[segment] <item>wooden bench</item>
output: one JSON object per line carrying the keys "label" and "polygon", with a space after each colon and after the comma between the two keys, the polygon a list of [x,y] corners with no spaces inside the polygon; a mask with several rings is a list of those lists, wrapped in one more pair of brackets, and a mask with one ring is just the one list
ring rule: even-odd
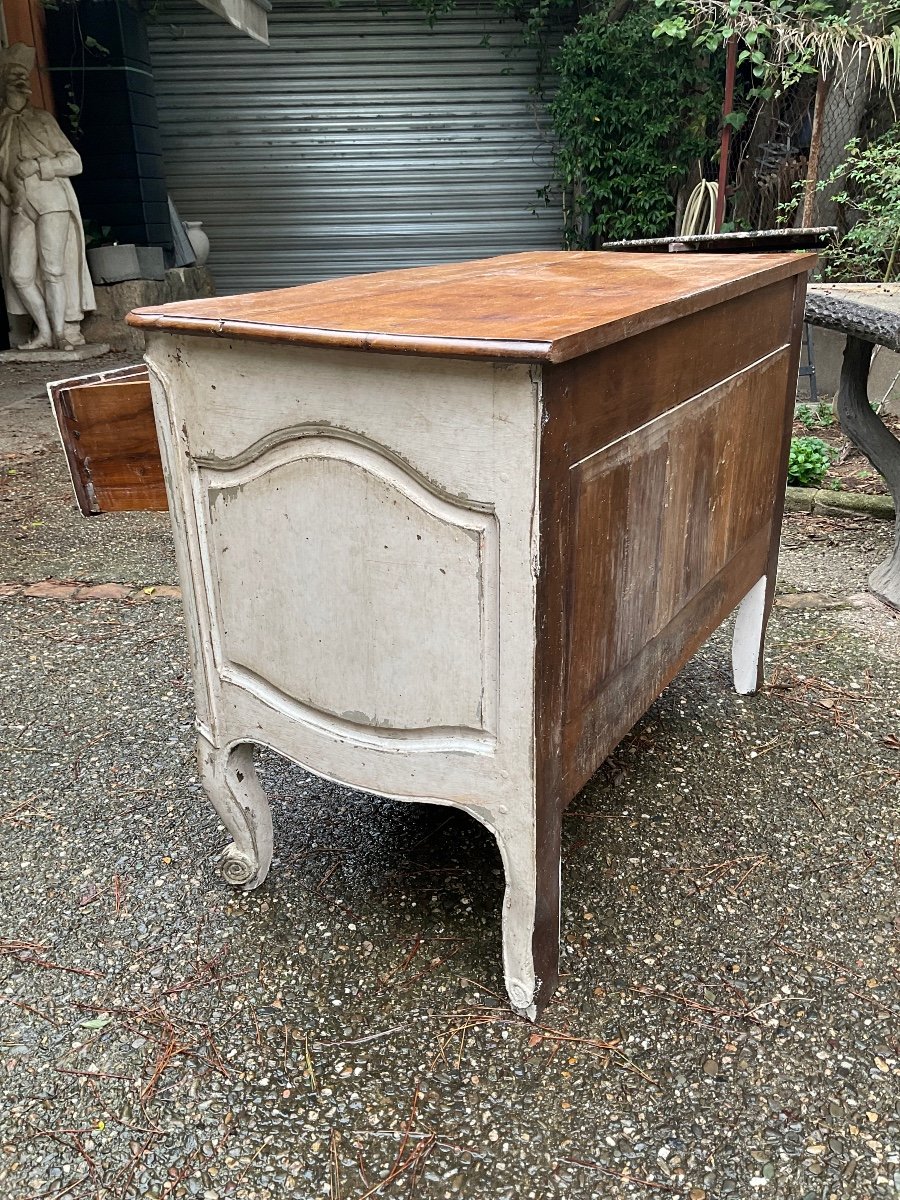
{"label": "wooden bench", "polygon": [[806,304],[806,321],[847,335],[837,400],[837,414],[844,433],[884,477],[893,498],[895,510],[895,535],[892,553],[871,572],[869,579],[870,590],[895,608],[900,608],[900,443],[872,407],[868,398],[868,377],[873,350],[876,344],[900,352],[900,284],[816,284],[809,288]]}

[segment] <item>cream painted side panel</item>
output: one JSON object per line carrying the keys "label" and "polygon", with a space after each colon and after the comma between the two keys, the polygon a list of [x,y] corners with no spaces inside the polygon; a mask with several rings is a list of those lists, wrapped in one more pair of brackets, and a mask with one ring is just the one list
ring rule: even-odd
{"label": "cream painted side panel", "polygon": [[533,820],[534,533],[537,484],[538,388],[526,366],[325,351],[158,335],[151,338],[147,358],[157,378],[156,403],[171,408],[169,457],[186,510],[191,585],[198,594],[199,635],[210,697],[211,741],[220,745],[243,738],[266,743],[328,778],[380,794],[461,804],[481,818]]}
{"label": "cream painted side panel", "polygon": [[198,764],[207,794],[234,840],[223,853],[222,872],[229,883],[253,889],[265,880],[272,858],[272,824],[267,798],[255,775],[251,744],[265,744],[328,779],[380,795],[459,806],[481,821],[498,840],[506,877],[503,911],[503,954],[507,991],[516,1010],[533,1017],[537,981],[532,950],[536,902],[534,727],[535,604],[540,383],[526,367],[321,351],[153,335],[147,354],[176,535],[199,705]]}
{"label": "cream painted side panel", "polygon": [[310,436],[289,441],[235,472],[200,470],[200,494],[208,506],[210,573],[218,593],[220,674],[257,695],[266,684],[280,694],[282,704],[316,712],[321,720],[369,729],[373,737],[404,735],[408,745],[439,733],[464,742],[491,744],[496,725],[499,567],[496,515],[463,506],[438,495],[378,449],[347,438]]}
{"label": "cream painted side panel", "polygon": [[[334,429],[353,433],[391,450],[439,489],[463,499],[478,500],[478,490],[504,482],[498,476],[523,469],[526,459],[533,475],[535,446],[533,387],[527,366],[347,351],[336,351],[194,337],[150,336],[148,358],[178,385],[178,407],[190,427],[190,452],[194,459],[233,466],[254,458],[288,431],[318,423],[324,431]],[[530,508],[534,496],[522,494],[520,479],[520,497]]]}

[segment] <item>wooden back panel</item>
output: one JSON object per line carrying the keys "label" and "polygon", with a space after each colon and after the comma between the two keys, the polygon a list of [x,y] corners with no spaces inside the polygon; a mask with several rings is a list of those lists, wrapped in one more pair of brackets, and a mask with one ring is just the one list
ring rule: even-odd
{"label": "wooden back panel", "polygon": [[569,579],[570,631],[567,661],[566,716],[573,717],[589,703],[599,685],[633,659],[647,641],[659,634],[767,521],[780,465],[781,422],[769,420],[772,390],[782,390],[788,351],[782,348],[757,367],[751,367],[570,468],[570,533],[576,566]]}
{"label": "wooden back panel", "polygon": [[544,794],[567,803],[678,670],[770,566],[774,516],[780,520],[785,464],[785,411],[796,374],[795,281],[785,281],[695,317],[689,317],[572,363],[544,370],[545,423],[541,465],[542,562],[539,586],[538,712]]}
{"label": "wooden back panel", "polygon": [[138,366],[106,374],[75,379],[49,385],[49,390],[80,509],[85,515],[124,510],[166,510],[168,506],[146,366]]}

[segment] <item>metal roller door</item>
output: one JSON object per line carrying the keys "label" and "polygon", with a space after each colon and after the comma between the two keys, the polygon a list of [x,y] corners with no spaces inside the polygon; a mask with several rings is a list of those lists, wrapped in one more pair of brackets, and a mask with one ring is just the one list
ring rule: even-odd
{"label": "metal roller door", "polygon": [[168,186],[183,219],[203,221],[213,247],[209,264],[223,293],[282,286],[345,274],[561,246],[560,204],[546,205],[541,193],[552,177],[552,146],[544,107],[534,94],[534,52],[503,53],[517,44],[514,28],[465,0],[432,28],[408,3],[299,3],[276,0],[269,21],[270,47],[255,44],[189,0],[166,0],[149,27]]}

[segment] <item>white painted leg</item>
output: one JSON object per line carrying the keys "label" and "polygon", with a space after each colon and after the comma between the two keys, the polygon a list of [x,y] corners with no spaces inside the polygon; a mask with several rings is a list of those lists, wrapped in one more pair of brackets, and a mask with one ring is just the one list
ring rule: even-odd
{"label": "white painted leg", "polygon": [[225,882],[252,891],[265,880],[271,863],[273,844],[271,814],[268,800],[256,776],[251,743],[241,743],[227,750],[216,748],[201,735],[198,739],[198,761],[202,783],[213,806],[234,840],[223,852],[220,862],[220,872]]}
{"label": "white painted leg", "polygon": [[762,683],[762,660],[766,615],[766,593],[767,577],[763,576],[746,595],[738,607],[733,636],[732,659],[735,689],[740,694],[750,694],[756,692]]}
{"label": "white painted leg", "polygon": [[519,1015],[535,1020],[555,989],[558,979],[560,890],[560,854],[558,828],[539,848],[534,827],[519,830],[507,829],[495,831],[503,862],[506,882],[502,918],[504,972],[506,989],[512,1006]]}

